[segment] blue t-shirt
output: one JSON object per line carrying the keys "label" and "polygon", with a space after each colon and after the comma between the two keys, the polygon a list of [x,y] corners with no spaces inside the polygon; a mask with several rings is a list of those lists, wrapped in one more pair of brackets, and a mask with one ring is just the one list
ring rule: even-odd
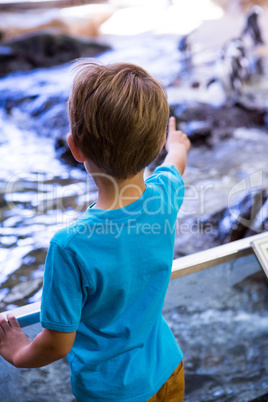
{"label": "blue t-shirt", "polygon": [[41,309],[41,323],[44,328],[66,332],[77,331],[74,344],[68,356],[71,370],[72,391],[79,402],[90,401],[144,402],[155,394],[170,376],[182,359],[182,353],[169,327],[163,317],[162,312],[165,295],[170,278],[173,258],[175,230],[177,213],[183,201],[184,187],[181,176],[173,165],[158,167],[150,178],[146,180],[146,189],[140,198],[122,209],[104,210],[90,208],[72,225],[59,231],[51,241],[46,261]]}

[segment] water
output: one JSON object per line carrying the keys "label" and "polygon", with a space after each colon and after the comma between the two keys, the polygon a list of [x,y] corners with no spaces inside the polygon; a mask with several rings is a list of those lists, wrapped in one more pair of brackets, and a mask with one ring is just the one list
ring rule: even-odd
{"label": "water", "polygon": [[[66,108],[66,102],[71,88],[73,76],[71,63],[56,67],[12,74],[0,80],[0,93],[1,97],[0,110],[0,158],[1,162],[0,181],[0,235],[0,257],[2,264],[0,276],[0,307],[4,309],[22,305],[26,302],[38,300],[41,292],[41,282],[46,252],[49,240],[58,228],[76,219],[97,196],[96,189],[93,182],[81,168],[68,166],[58,158],[58,153],[55,149],[55,140],[67,134],[69,129]],[[266,151],[268,144],[267,130],[263,128],[246,128],[242,126],[233,132],[230,137],[217,142],[212,149],[205,146],[194,147],[190,150],[188,164],[185,174],[186,192],[185,202],[179,215],[179,226],[177,235],[175,257],[185,253],[191,253],[210,246],[208,242],[204,242],[202,228],[196,224],[201,218],[227,206],[229,202],[242,196],[245,192],[239,190],[239,186],[247,177],[255,177],[257,172],[257,186],[266,187],[268,180],[268,170],[266,162]],[[134,36],[109,38],[115,48],[98,57],[104,63],[124,60],[140,64],[164,83],[167,87],[171,104],[178,103],[189,99],[208,102],[211,96],[202,83],[206,76],[204,66],[206,62],[211,63],[211,54],[216,57],[218,50],[210,49],[203,51],[201,65],[199,52],[197,62],[193,61],[198,66],[187,71],[177,48],[178,40],[175,35],[162,35],[145,34]],[[192,79],[202,82],[198,90],[191,87]],[[220,93],[219,99],[223,95],[222,90],[217,85],[213,91]],[[180,85],[173,83],[179,75],[182,82]],[[31,293],[27,285],[32,282]],[[212,99],[215,104],[216,94]],[[10,295],[8,289],[13,289]],[[246,190],[250,190],[247,183]]]}
{"label": "water", "polygon": [[[72,75],[69,64],[49,69],[42,69],[25,73],[18,72],[0,80],[0,158],[1,162],[0,179],[0,262],[0,309],[5,310],[39,300],[41,295],[43,271],[46,253],[50,238],[62,226],[75,220],[97,196],[96,188],[93,182],[80,167],[70,166],[59,160],[55,145],[55,139],[68,133],[66,102],[71,87]],[[217,298],[217,291],[210,300],[204,299],[204,295],[213,282],[218,290],[218,273],[209,272],[195,280],[195,285],[200,281],[204,287],[196,302],[187,303],[186,293],[182,303],[166,312],[166,317],[175,335],[185,352],[186,372],[190,382],[188,393],[191,402],[203,400],[238,401],[239,388],[242,395],[251,395],[249,389],[254,389],[254,395],[264,393],[267,388],[264,377],[267,373],[267,285],[265,277],[254,276],[246,282],[229,283],[224,294]],[[180,224],[177,232],[175,256],[198,251],[210,246],[197,223],[203,217],[229,206],[230,200],[240,199],[250,188],[267,187],[268,179],[267,157],[268,137],[266,127],[243,127],[244,122],[226,138],[219,140],[210,148],[204,145],[190,149],[188,164],[184,177],[186,185],[186,197],[180,216]],[[104,63],[124,60],[140,64],[167,85],[170,103],[175,104],[189,99],[209,102],[219,107],[225,96],[218,84],[210,93],[204,87],[205,78],[209,77],[208,68],[203,66],[188,73],[177,49],[177,38],[172,36],[141,35],[127,38],[111,38],[115,44],[115,49],[99,57]],[[204,52],[202,62],[210,62],[217,53],[214,49]],[[193,80],[202,82],[198,90],[189,85]],[[185,288],[190,294],[192,287],[191,281]],[[181,85],[173,84],[180,75]],[[246,353],[247,359],[241,359]],[[28,372],[22,372],[25,378]]]}
{"label": "water", "polygon": [[167,295],[167,303],[164,312],[167,320],[184,353],[184,358],[186,377],[186,389],[185,402],[215,401],[222,402],[247,402],[267,392],[268,348],[267,334],[268,328],[268,318],[267,311],[268,303],[267,280],[263,272],[258,269],[256,257],[252,255],[234,262],[211,268],[204,271],[171,281]]}

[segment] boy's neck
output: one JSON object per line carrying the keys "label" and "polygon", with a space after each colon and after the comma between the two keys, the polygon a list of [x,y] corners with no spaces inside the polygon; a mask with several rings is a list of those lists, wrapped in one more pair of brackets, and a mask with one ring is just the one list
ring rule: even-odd
{"label": "boy's neck", "polygon": [[144,169],[136,175],[126,179],[120,180],[114,178],[103,174],[94,173],[87,169],[89,173],[93,176],[95,182],[98,188],[98,198],[96,203],[93,208],[108,210],[123,208],[139,199],[145,191],[146,187],[144,180]]}

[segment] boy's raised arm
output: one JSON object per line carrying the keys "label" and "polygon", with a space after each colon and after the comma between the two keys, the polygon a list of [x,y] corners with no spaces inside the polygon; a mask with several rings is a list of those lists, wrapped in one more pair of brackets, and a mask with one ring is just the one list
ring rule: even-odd
{"label": "boy's raised arm", "polygon": [[45,329],[32,341],[21,329],[18,322],[14,316],[7,315],[7,320],[2,316],[0,314],[0,355],[11,364],[18,368],[32,368],[41,367],[51,363],[65,356],[72,348],[76,332],[68,333]]}
{"label": "boy's raised arm", "polygon": [[173,164],[178,170],[182,175],[185,169],[187,157],[187,153],[190,148],[190,141],[185,133],[179,130],[176,130],[176,122],[174,117],[170,117],[169,122],[168,130],[168,134],[165,147],[166,147],[167,153],[166,157],[162,164],[162,165]]}

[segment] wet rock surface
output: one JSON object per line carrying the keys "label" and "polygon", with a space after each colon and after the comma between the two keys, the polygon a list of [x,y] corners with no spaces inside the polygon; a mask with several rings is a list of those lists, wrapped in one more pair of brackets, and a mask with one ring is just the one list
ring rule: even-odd
{"label": "wet rock surface", "polygon": [[206,219],[201,220],[204,230],[209,227],[213,227],[212,235],[213,233],[215,243],[218,241],[223,244],[253,235],[258,233],[268,231],[268,212],[267,208],[268,196],[267,190],[260,190],[258,191],[252,191],[242,198],[242,200],[214,214]]}
{"label": "wet rock surface", "polygon": [[[267,294],[267,281],[261,272],[248,278],[223,292],[219,292],[217,300],[204,298],[200,306],[195,303],[172,310],[166,317],[178,341],[185,352],[186,388],[186,401],[197,402],[202,400],[213,401],[248,401],[255,396],[264,394],[267,390],[268,382],[265,373],[267,369],[267,353],[268,349],[267,332],[267,315],[265,309],[268,303]],[[184,331],[188,325],[187,333]]]}
{"label": "wet rock surface", "polygon": [[192,402],[209,401],[248,401],[267,392],[267,353],[268,349],[267,336],[267,323],[268,283],[264,273],[258,270],[254,272],[254,265],[257,269],[255,255],[230,263],[211,268],[189,276],[176,279],[170,283],[167,298],[177,296],[176,304],[166,305],[165,316],[176,338],[183,350],[186,376],[186,401]]}
{"label": "wet rock surface", "polygon": [[0,75],[2,76],[14,71],[20,70],[25,71],[42,67],[49,67],[68,62],[80,57],[91,57],[103,52],[110,48],[108,45],[100,44],[91,40],[85,39],[80,39],[62,34],[55,34],[47,32],[35,33],[23,35],[6,41],[3,46],[0,46]]}
{"label": "wet rock surface", "polygon": [[240,103],[230,104],[223,104],[219,109],[208,104],[203,103],[189,104],[188,103],[173,106],[174,114],[178,120],[179,123],[196,121],[205,122],[208,127],[216,129],[220,128],[224,128],[232,131],[243,124],[243,127],[265,126],[266,124],[265,118],[266,114],[266,109],[264,104],[263,107],[258,107],[258,105],[252,106]]}
{"label": "wet rock surface", "polygon": [[[0,104],[1,111],[5,114],[4,118],[12,121],[16,120],[16,125],[22,129],[38,133],[39,136],[53,137],[55,139],[65,137],[69,130],[69,125],[67,111],[67,102],[71,87],[71,65],[67,63],[66,67],[59,66],[48,69],[36,69],[32,71],[23,73],[17,72],[1,79],[0,84],[0,93],[1,97]],[[65,74],[65,80],[63,80],[63,74]]]}
{"label": "wet rock surface", "polygon": [[76,161],[73,156],[68,145],[68,143],[65,137],[60,137],[62,138],[58,138],[55,142],[55,150],[56,148],[58,158],[70,165],[77,166],[78,166],[82,169],[84,169],[84,165]]}

